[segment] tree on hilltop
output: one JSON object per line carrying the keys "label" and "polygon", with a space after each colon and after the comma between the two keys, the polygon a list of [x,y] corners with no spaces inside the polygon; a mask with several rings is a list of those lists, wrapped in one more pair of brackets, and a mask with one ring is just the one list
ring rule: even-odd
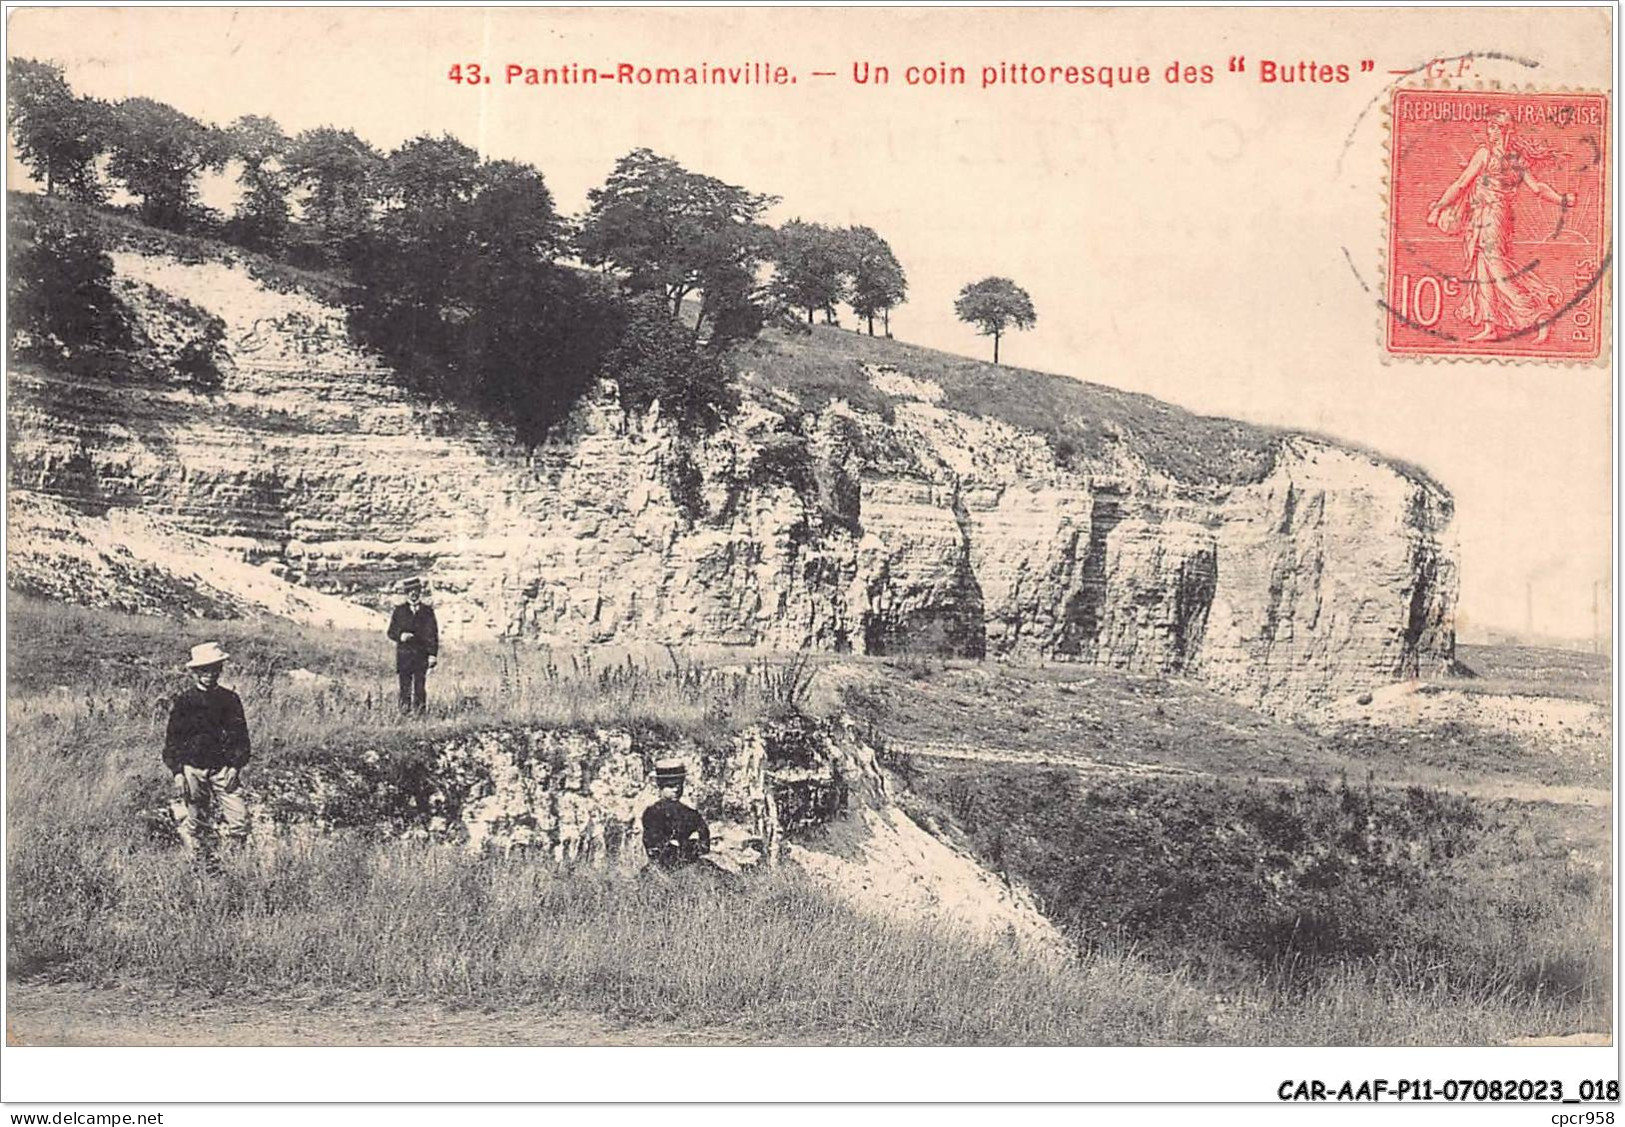
{"label": "tree on hilltop", "polygon": [[848,228],[844,233],[850,281],[849,303],[857,316],[866,320],[869,335],[874,336],[874,318],[878,314],[883,317],[886,336],[890,336],[889,311],[906,300],[907,279],[889,244],[873,230],[865,226]]}
{"label": "tree on hilltop", "polygon": [[109,174],[140,200],[139,213],[145,223],[178,231],[195,222],[203,213],[197,199],[197,180],[204,170],[221,171],[231,154],[231,141],[227,132],[207,126],[170,106],[145,97],[125,99],[112,108],[116,129],[110,140]]}
{"label": "tree on hilltop", "polygon": [[291,185],[303,192],[302,205],[303,220],[299,234],[299,257],[309,261],[331,263],[344,260],[358,237],[371,224],[371,181],[383,162],[382,155],[351,131],[324,126],[301,132],[290,145],[283,164]]}
{"label": "tree on hilltop", "polygon": [[111,130],[111,109],[105,102],[75,96],[58,66],[30,59],[11,59],[7,64],[9,120],[19,159],[28,167],[33,178],[44,183],[47,196],[61,193],[83,202],[99,202],[105,195],[95,173],[95,160],[108,146]]}
{"label": "tree on hilltop", "polygon": [[828,320],[836,303],[846,299],[848,287],[849,246],[844,233],[820,224],[795,219],[785,223],[775,234],[774,249],[775,274],[772,289],[773,295],[790,307],[806,310],[808,325],[813,323],[815,310],[824,310]]}
{"label": "tree on hilltop", "polygon": [[233,155],[242,165],[239,182],[243,190],[236,212],[228,225],[228,237],[252,249],[274,251],[281,247],[286,237],[290,221],[289,189],[291,180],[284,164],[289,142],[278,123],[265,116],[245,115],[232,124],[228,131]]}
{"label": "tree on hilltop", "polygon": [[485,171],[477,151],[448,134],[436,137],[425,134],[407,141],[385,158],[374,178],[373,193],[386,209],[396,208],[411,212],[445,211],[470,200],[485,183]]}
{"label": "tree on hilltop", "polygon": [[680,319],[684,300],[697,291],[702,297],[700,313],[691,331],[696,339],[708,337],[713,347],[720,347],[754,320],[759,327],[762,301],[753,279],[766,254],[768,233],[758,219],[777,200],[688,170],[677,162],[642,147],[620,159],[603,187],[589,191],[589,205],[576,242],[581,261],[614,270],[629,294],[659,293],[673,319]]}
{"label": "tree on hilltop", "polygon": [[568,243],[568,226],[556,209],[554,199],[540,172],[532,166],[507,160],[486,163],[480,171],[480,185],[469,212],[474,248],[479,255],[488,260],[525,259],[554,260],[566,251]]}
{"label": "tree on hilltop", "polygon": [[994,341],[993,362],[999,364],[999,341],[1009,327],[1025,330],[1036,324],[1036,315],[1030,296],[1010,279],[999,277],[990,277],[963,287],[955,302],[954,310],[960,320],[977,325],[981,335],[991,335]]}

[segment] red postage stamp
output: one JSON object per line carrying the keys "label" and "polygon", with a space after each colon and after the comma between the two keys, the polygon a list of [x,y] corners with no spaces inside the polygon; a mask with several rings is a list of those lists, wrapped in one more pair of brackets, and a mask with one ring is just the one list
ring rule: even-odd
{"label": "red postage stamp", "polygon": [[1608,238],[1608,102],[1606,94],[1400,89],[1393,93],[1385,318],[1387,351],[1395,355],[1529,358],[1571,362],[1597,359],[1608,328],[1606,283],[1611,265]]}

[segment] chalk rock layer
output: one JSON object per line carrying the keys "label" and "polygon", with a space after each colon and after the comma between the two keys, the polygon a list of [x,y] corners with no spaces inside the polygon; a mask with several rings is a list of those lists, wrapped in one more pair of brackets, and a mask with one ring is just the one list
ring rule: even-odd
{"label": "chalk rock layer", "polygon": [[[131,296],[173,294],[226,322],[226,382],[214,393],[80,380],[27,367],[14,370],[10,390],[11,486],[101,519],[122,509],[224,551],[282,581],[382,611],[404,575],[429,579],[447,638],[498,634],[564,645],[590,641],[706,643],[883,654],[915,649],[995,658],[1072,661],[1135,671],[1194,675],[1265,708],[1296,709],[1451,661],[1456,577],[1448,494],[1420,474],[1319,439],[1281,434],[1261,472],[1230,483],[1184,481],[1149,466],[1127,441],[1086,457],[1060,456],[1047,438],[993,418],[950,409],[930,381],[871,364],[860,375],[892,405],[884,416],[838,398],[810,411],[756,379],[734,424],[697,445],[681,441],[658,413],[628,414],[608,381],[555,441],[528,452],[498,429],[410,396],[347,337],[342,312],[302,293],[269,289],[232,261],[191,263],[123,251],[114,258]],[[11,533],[40,552],[27,512],[14,515]]]}

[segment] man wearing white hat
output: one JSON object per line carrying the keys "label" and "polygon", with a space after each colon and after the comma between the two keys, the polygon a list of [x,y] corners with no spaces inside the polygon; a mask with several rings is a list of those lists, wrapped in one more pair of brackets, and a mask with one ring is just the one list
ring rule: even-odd
{"label": "man wearing white hat", "polygon": [[218,683],[228,654],[214,641],[193,646],[187,666],[195,683],[175,698],[168,719],[163,759],[173,778],[176,796],[172,807],[182,844],[190,851],[198,852],[203,819],[216,812],[221,822],[220,833],[223,840],[240,841],[248,834],[247,808],[241,792],[240,772],[249,760],[250,741],[242,704],[237,694]]}

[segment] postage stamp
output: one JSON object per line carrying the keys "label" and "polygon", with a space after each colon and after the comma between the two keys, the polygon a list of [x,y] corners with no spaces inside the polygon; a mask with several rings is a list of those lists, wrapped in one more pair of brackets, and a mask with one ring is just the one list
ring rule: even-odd
{"label": "postage stamp", "polygon": [[1608,240],[1608,98],[1598,93],[1399,89],[1392,99],[1385,330],[1386,351],[1396,356],[1499,357],[1567,362],[1596,360],[1608,331],[1606,283],[1611,265]]}

